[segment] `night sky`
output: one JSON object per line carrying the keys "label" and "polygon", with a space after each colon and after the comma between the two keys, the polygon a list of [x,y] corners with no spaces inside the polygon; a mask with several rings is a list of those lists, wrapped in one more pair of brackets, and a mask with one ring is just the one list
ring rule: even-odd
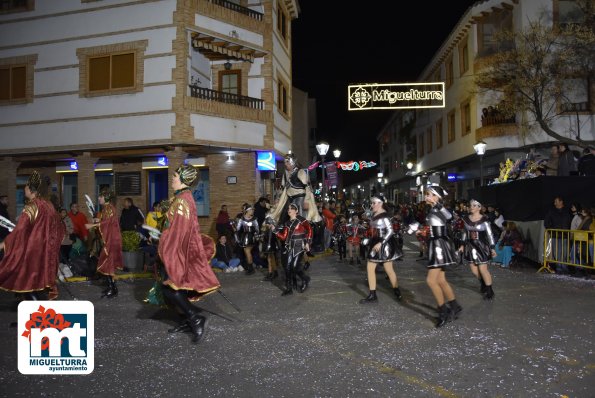
{"label": "night sky", "polygon": [[342,152],[340,160],[365,160],[378,162],[378,149],[376,138],[380,128],[389,120],[392,110],[347,111],[347,85],[357,83],[402,83],[415,81],[470,5],[476,1],[463,0],[431,2],[421,1],[368,1],[364,3],[334,2],[322,2],[318,0],[299,0],[301,11],[298,19],[293,21],[293,85],[317,100],[318,128],[318,140],[326,140],[331,146],[329,152],[338,147]]}

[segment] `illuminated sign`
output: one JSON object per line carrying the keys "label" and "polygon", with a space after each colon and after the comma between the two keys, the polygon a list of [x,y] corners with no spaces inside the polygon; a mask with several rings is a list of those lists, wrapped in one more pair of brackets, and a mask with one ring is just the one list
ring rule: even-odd
{"label": "illuminated sign", "polygon": [[157,164],[160,166],[166,166],[168,165],[168,161],[167,157],[159,157],[157,160]]}
{"label": "illuminated sign", "polygon": [[445,99],[444,82],[434,82],[432,83],[405,83],[383,84],[360,84],[348,86],[348,110],[393,109],[445,108]]}
{"label": "illuminated sign", "polygon": [[447,180],[450,181],[456,181],[458,177],[457,174],[449,173],[447,176]]}
{"label": "illuminated sign", "polygon": [[71,161],[70,164],[70,170],[78,170],[78,163],[75,161]]}
{"label": "illuminated sign", "polygon": [[377,165],[375,164],[377,163],[370,161],[372,162],[360,161],[351,161],[349,162],[336,162],[339,167],[343,170],[348,171],[357,171],[361,170],[365,168],[371,168]]}
{"label": "illuminated sign", "polygon": [[275,154],[272,152],[257,152],[257,170],[266,171],[275,171],[276,169]]}

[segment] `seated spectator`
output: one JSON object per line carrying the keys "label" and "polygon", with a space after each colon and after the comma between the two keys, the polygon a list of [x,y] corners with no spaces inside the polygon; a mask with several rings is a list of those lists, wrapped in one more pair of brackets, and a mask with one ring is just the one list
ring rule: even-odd
{"label": "seated spectator", "polygon": [[505,229],[502,233],[496,245],[495,249],[497,256],[493,260],[493,262],[500,263],[502,267],[509,267],[514,253],[513,247],[522,244],[522,237],[515,224],[513,221],[507,221],[503,224]]}
{"label": "seated spectator", "polygon": [[227,242],[227,237],[224,235],[220,235],[218,239],[216,246],[216,250],[215,257],[211,261],[211,266],[222,270],[225,272],[231,272],[244,271],[243,267],[240,264],[240,259],[234,256],[232,247]]}
{"label": "seated spectator", "polygon": [[159,220],[162,216],[160,206],[160,202],[158,201],[154,202],[152,208],[153,210],[149,212],[148,213],[145,219],[145,224],[157,229]]}

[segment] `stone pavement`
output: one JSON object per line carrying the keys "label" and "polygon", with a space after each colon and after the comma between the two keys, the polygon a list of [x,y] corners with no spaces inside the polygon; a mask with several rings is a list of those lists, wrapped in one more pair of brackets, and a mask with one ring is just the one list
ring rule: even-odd
{"label": "stone pavement", "polygon": [[[408,237],[406,257],[396,267],[404,299],[396,302],[383,274],[379,274],[379,303],[374,305],[356,304],[367,292],[363,268],[342,263],[333,255],[316,257],[310,269],[311,287],[304,293],[281,298],[282,278],[272,283],[262,281],[263,273],[247,276],[237,273],[218,273],[223,292],[242,310],[238,313],[218,294],[209,295],[199,305],[209,316],[208,331],[199,345],[192,345],[188,334],[169,335],[166,330],[177,322],[171,312],[142,302],[153,281],[140,279],[118,282],[120,295],[114,300],[99,299],[102,286],[94,282],[68,283],[77,299],[92,301],[95,307],[95,371],[85,376],[23,376],[17,370],[17,329],[8,325],[16,319],[13,294],[0,291],[0,338],[3,354],[0,359],[0,396],[123,397],[483,397],[595,397],[595,359],[593,343],[595,339],[595,281],[538,273],[533,270],[490,268],[494,278],[495,301],[482,301],[478,283],[466,267],[460,266],[448,271],[447,275],[464,309],[459,319],[439,329],[434,328],[435,304],[425,280],[425,264],[417,260],[416,242]],[[71,299],[62,288],[61,299]]]}

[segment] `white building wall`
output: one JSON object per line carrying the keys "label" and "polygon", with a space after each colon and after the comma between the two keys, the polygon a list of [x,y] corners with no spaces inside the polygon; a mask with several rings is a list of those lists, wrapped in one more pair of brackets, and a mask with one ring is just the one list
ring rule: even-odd
{"label": "white building wall", "polygon": [[205,140],[215,142],[220,142],[222,146],[226,146],[230,143],[258,146],[264,145],[264,137],[266,130],[266,125],[259,123],[249,122],[197,114],[191,114],[191,124],[194,129],[194,135],[196,139]]}

